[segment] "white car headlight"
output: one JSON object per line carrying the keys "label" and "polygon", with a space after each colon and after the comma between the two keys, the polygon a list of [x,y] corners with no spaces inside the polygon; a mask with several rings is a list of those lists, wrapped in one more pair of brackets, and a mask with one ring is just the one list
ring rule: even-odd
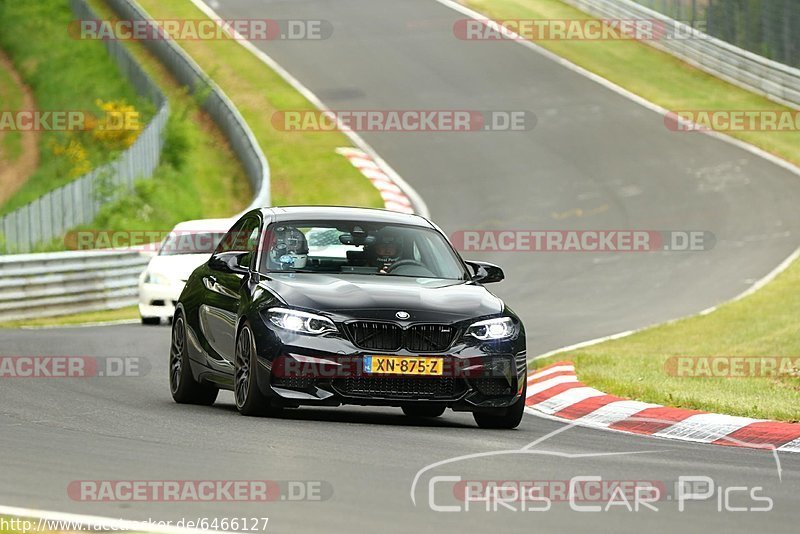
{"label": "white car headlight", "polygon": [[144,283],[148,284],[165,285],[170,285],[170,280],[165,276],[158,274],[148,272],[145,276]]}
{"label": "white car headlight", "polygon": [[334,323],[329,319],[323,316],[302,311],[283,308],[271,308],[265,312],[271,323],[283,329],[313,335],[320,335],[325,333],[338,331]]}
{"label": "white car headlight", "polygon": [[480,321],[472,324],[467,330],[466,334],[472,336],[481,341],[506,339],[514,336],[516,332],[516,326],[510,317],[498,318]]}

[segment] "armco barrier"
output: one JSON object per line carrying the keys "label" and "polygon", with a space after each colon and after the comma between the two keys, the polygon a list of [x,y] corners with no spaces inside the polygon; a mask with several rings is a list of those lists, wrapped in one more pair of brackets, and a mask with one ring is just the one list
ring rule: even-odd
{"label": "armco barrier", "polygon": [[149,259],[135,251],[122,252],[112,251],[93,251],[80,253],[70,252],[0,256],[0,321],[18,320],[126,307],[137,303],[138,279]]}
{"label": "armco barrier", "polygon": [[667,34],[681,36],[678,38],[649,40],[648,43],[712,74],[742,87],[764,95],[771,99],[794,108],[800,108],[800,70],[765,58],[693,29],[660,13],[629,0],[564,0],[568,4],[601,18],[630,20],[635,19],[657,20],[664,24]]}

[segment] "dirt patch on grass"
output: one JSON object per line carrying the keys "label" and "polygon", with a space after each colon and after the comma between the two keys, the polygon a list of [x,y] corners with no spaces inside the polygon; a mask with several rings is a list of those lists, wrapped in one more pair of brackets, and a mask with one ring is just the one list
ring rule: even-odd
{"label": "dirt patch on grass", "polygon": [[[38,167],[39,163],[39,152],[38,147],[39,133],[35,131],[21,131],[21,151],[19,157],[13,161],[8,161],[0,143],[0,205],[6,202],[22,186]],[[19,88],[22,95],[22,110],[35,110],[36,106],[31,90],[26,86],[6,55],[0,52],[0,68],[6,71]],[[0,142],[6,132],[0,131]]]}

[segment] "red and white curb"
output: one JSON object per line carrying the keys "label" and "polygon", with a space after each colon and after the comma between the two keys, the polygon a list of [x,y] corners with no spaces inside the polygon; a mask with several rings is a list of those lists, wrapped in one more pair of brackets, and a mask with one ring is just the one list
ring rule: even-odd
{"label": "red and white curb", "polygon": [[343,155],[358,169],[365,175],[378,190],[384,201],[386,209],[399,212],[408,213],[415,213],[411,200],[371,156],[361,149],[346,147],[336,149],[336,152]]}
{"label": "red and white curb", "polygon": [[685,409],[674,408],[616,397],[587,386],[579,381],[573,363],[566,361],[552,364],[529,375],[528,380],[526,405],[531,410],[558,419],[566,420],[578,425],[678,440],[729,446],[793,452],[800,452],[800,424],[732,416]]}

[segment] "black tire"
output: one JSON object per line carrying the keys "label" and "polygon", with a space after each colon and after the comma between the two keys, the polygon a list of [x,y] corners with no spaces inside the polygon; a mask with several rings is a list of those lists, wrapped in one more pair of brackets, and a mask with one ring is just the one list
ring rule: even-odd
{"label": "black tire", "polygon": [[235,401],[238,411],[244,416],[260,416],[271,415],[279,411],[270,407],[270,401],[258,388],[255,370],[257,364],[256,351],[252,333],[249,325],[245,324],[240,330],[237,336],[234,363],[234,391]]}
{"label": "black tire", "polygon": [[141,324],[144,325],[152,326],[159,325],[161,321],[159,317],[141,317]]}
{"label": "black tire", "polygon": [[519,399],[511,406],[506,409],[502,412],[474,412],[473,415],[475,421],[480,428],[491,429],[515,429],[521,422],[524,412],[526,398],[527,382],[523,388],[522,393]]}
{"label": "black tire", "polygon": [[409,405],[401,407],[406,416],[415,417],[422,417],[433,418],[441,416],[445,411],[446,407],[438,405]]}
{"label": "black tire", "polygon": [[209,384],[201,383],[194,379],[191,369],[187,349],[186,327],[183,315],[177,315],[172,330],[172,338],[170,352],[170,388],[174,401],[180,404],[213,405],[218,395],[219,389]]}

